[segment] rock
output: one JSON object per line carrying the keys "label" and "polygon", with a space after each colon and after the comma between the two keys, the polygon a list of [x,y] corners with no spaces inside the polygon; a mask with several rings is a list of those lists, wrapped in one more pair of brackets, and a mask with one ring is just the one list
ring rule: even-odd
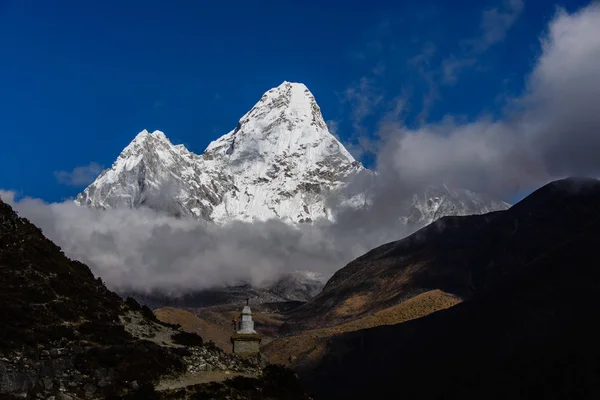
{"label": "rock", "polygon": [[87,393],[89,393],[93,394],[96,390],[97,389],[96,386],[90,383],[86,383],[83,388],[87,396]]}
{"label": "rock", "polygon": [[33,388],[38,380],[38,374],[34,371],[23,372],[16,370],[14,370],[10,364],[0,361],[0,393],[18,395],[25,393],[25,394]]}
{"label": "rock", "polygon": [[107,372],[106,368],[99,368],[94,371],[94,376],[99,379],[103,378],[107,376]]}
{"label": "rock", "polygon": [[52,367],[56,372],[65,370],[66,368],[66,361],[63,359],[53,359],[52,362]]}
{"label": "rock", "polygon": [[69,395],[62,393],[57,395],[57,400],[73,400],[73,397]]}
{"label": "rock", "polygon": [[267,358],[265,354],[261,352],[261,353],[258,354],[258,363],[260,368],[263,368],[267,366],[268,362]]}
{"label": "rock", "polygon": [[130,385],[133,390],[137,390],[139,387],[138,382],[136,381],[132,381],[130,384]]}
{"label": "rock", "polygon": [[102,378],[98,383],[98,386],[102,388],[107,386],[111,384],[110,380],[106,378]]}
{"label": "rock", "polygon": [[47,378],[46,378],[42,380],[42,383],[45,389],[48,390],[52,389],[53,385],[54,387],[52,380]]}

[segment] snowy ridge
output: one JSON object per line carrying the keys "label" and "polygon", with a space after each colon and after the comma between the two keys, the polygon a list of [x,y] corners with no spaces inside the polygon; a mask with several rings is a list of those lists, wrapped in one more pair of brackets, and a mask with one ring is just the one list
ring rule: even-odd
{"label": "snowy ridge", "polygon": [[[322,218],[334,221],[335,217],[326,200],[335,193],[343,206],[360,207],[369,205],[368,193],[345,193],[349,181],[358,176],[373,176],[344,147],[328,130],[313,94],[301,83],[284,82],[277,87],[269,90],[239,121],[235,129],[209,144],[203,154],[197,155],[189,151],[182,145],[173,145],[162,131],[143,131],[124,149],[110,169],[103,171],[99,177],[76,198],[78,204],[101,209],[123,207],[136,208],[145,206],[177,216],[188,216],[221,224],[235,220],[250,221],[276,219],[292,223],[308,223]],[[508,208],[509,204],[490,200],[466,190],[452,189],[445,187],[428,188],[424,193],[414,194],[413,199],[401,205],[399,213],[407,224],[424,226],[445,215],[477,214]]]}
{"label": "snowy ridge", "polygon": [[440,186],[429,186],[423,193],[413,194],[412,198],[401,205],[401,218],[406,225],[410,225],[416,227],[424,227],[445,216],[462,216],[478,214],[484,214],[490,212],[509,209],[510,204],[500,201],[490,199],[480,194],[464,189],[450,188],[445,185]]}
{"label": "snowy ridge", "polygon": [[123,151],[111,168],[103,172],[76,200],[78,204],[98,208],[133,207],[147,206],[177,215],[187,215],[219,223],[225,223],[234,219],[248,221],[274,218],[293,223],[311,222],[319,218],[331,218],[331,211],[326,208],[325,201],[330,193],[343,187],[350,177],[364,169],[328,130],[313,95],[303,84],[285,82],[279,86],[266,92],[255,106],[241,118],[236,128],[219,139],[212,142],[201,156],[189,152],[183,145],[174,146],[160,130],[150,133],[144,130]]}

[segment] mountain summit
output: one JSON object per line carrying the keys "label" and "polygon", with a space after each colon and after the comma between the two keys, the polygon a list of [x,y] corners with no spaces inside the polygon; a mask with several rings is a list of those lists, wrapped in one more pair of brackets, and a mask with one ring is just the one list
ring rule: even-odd
{"label": "mountain summit", "polygon": [[97,208],[136,207],[145,206],[176,215],[186,215],[220,223],[235,219],[248,221],[275,218],[293,223],[310,222],[318,218],[331,218],[330,212],[325,205],[325,199],[330,192],[342,188],[347,180],[364,169],[328,130],[314,97],[304,84],[286,82],[266,92],[251,110],[241,118],[235,129],[210,144],[202,155],[193,154],[182,145],[173,145],[163,133],[143,131],[126,147],[111,168],[104,171],[75,201],[79,204]]}
{"label": "mountain summit", "polygon": [[[182,145],[173,145],[162,131],[143,131],[125,148],[111,168],[104,171],[76,200],[78,204],[101,209],[122,207],[135,208],[143,206],[178,216],[189,216],[217,223],[225,223],[232,220],[250,221],[276,219],[292,223],[311,222],[320,218],[333,220],[335,216],[325,201],[331,194],[340,193],[342,204],[355,207],[367,203],[365,193],[355,193],[350,199],[344,190],[350,180],[360,174],[370,174],[329,131],[314,96],[304,84],[286,82],[266,92],[250,111],[243,116],[233,130],[209,144],[203,154],[197,155],[189,151]],[[444,187],[433,187],[398,205],[398,215],[407,225],[424,226],[445,215],[460,215],[477,214],[508,208],[509,204],[490,200],[469,191]]]}

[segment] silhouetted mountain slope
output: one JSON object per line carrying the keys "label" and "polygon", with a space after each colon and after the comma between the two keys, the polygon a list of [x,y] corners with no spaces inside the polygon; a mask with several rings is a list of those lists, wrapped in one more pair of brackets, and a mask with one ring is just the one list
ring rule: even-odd
{"label": "silhouetted mountain slope", "polygon": [[40,229],[16,215],[9,206],[0,201],[0,317],[3,327],[0,331],[0,348],[8,348],[20,345],[34,345],[62,338],[74,338],[74,331],[78,330],[85,334],[83,338],[101,343],[105,341],[100,330],[90,328],[96,323],[101,324],[107,329],[121,329],[120,337],[126,340],[127,336],[118,321],[118,315],[125,312],[126,308],[120,297],[106,288],[99,279],[95,279],[88,267],[65,257],[60,248],[44,237]]}
{"label": "silhouetted mountain slope", "polygon": [[380,246],[352,262],[335,274],[329,281],[320,295],[297,310],[290,319],[287,329],[292,330],[332,325],[392,306],[427,290],[438,289],[468,299],[479,291],[498,284],[529,263],[569,238],[583,231],[600,216],[600,182],[593,179],[571,178],[548,184],[508,210],[463,217],[444,217],[403,240]]}
{"label": "silhouetted mountain slope", "polygon": [[[327,347],[327,355],[309,375],[313,386],[324,399],[383,398],[391,392],[405,398],[454,398],[517,399],[521,398],[570,399],[597,398],[600,394],[600,327],[596,322],[597,309],[600,305],[600,265],[597,248],[600,238],[600,214],[596,211],[600,200],[600,184],[594,180],[581,181],[571,179],[547,185],[508,211],[487,217],[496,221],[495,229],[478,227],[477,223],[453,232],[455,248],[475,272],[466,301],[451,308],[405,323],[344,334],[331,339]],[[470,250],[460,243],[465,237],[475,246]],[[437,249],[447,249],[437,241]]]}

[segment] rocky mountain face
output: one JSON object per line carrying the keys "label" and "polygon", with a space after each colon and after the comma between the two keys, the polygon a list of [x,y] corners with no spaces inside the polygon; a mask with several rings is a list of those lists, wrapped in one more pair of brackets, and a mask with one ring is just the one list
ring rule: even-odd
{"label": "rocky mountain face", "polygon": [[362,256],[334,275],[321,294],[304,306],[292,318],[298,325],[328,324],[331,319],[340,320],[370,313],[388,305],[419,297],[423,291],[438,288],[462,298],[461,304],[407,322],[330,336],[308,371],[303,372],[321,398],[336,399],[379,398],[390,392],[398,392],[409,398],[463,398],[524,399],[536,395],[552,399],[597,397],[600,392],[598,377],[600,346],[596,338],[600,332],[594,316],[600,303],[600,272],[596,261],[596,249],[600,236],[600,181],[593,179],[568,179],[548,184],[508,210],[480,216],[446,217],[403,240],[382,246]]}
{"label": "rocky mountain face", "polygon": [[[292,374],[277,367],[264,368],[264,358],[243,359],[227,354],[210,344],[203,344],[201,336],[178,331],[175,326],[159,322],[149,308],[140,306],[134,299],[123,301],[118,295],[108,290],[99,278],[95,278],[87,266],[67,258],[57,246],[43,236],[42,232],[27,220],[19,217],[9,206],[0,200],[0,351],[0,399],[28,398],[61,400],[118,398],[177,399],[194,398],[200,393],[207,398],[272,399],[278,397],[272,393],[286,393],[295,399],[307,399]],[[255,377],[230,382],[187,386],[185,381],[196,382],[194,377],[207,371],[234,376],[241,373]],[[179,390],[172,390],[174,378]]]}
{"label": "rocky mountain face", "polygon": [[[328,130],[314,96],[304,84],[285,82],[266,92],[250,111],[240,119],[235,129],[209,144],[201,155],[193,154],[182,145],[173,145],[162,131],[142,131],[123,151],[110,169],[106,170],[75,199],[78,204],[101,209],[121,207],[137,208],[145,206],[179,216],[189,216],[219,223],[235,220],[247,221],[277,219],[293,223],[306,223],[321,218],[334,219],[332,212],[325,200],[332,194],[340,194],[344,205],[362,206],[367,196],[363,193],[345,195],[343,190],[351,179],[361,174],[373,174],[361,165]],[[508,208],[506,203],[489,200],[480,195],[464,190],[452,190],[446,187],[437,187],[418,194],[400,208],[407,224],[425,225],[444,215],[465,215]]]}
{"label": "rocky mountain face", "polygon": [[459,188],[451,188],[446,185],[439,186],[430,186],[420,193],[416,193],[410,198],[402,203],[399,207],[402,221],[408,226],[417,228],[421,228],[426,226],[445,216],[461,216],[483,214],[495,211],[506,210],[511,206],[504,202],[490,198],[482,194]]}
{"label": "rocky mountain face", "polygon": [[325,205],[327,195],[343,186],[348,179],[364,169],[329,132],[312,93],[302,84],[285,82],[279,86],[266,92],[255,106],[241,118],[235,129],[209,144],[202,155],[193,154],[182,145],[173,145],[161,131],[142,131],[122,153],[110,169],[104,171],[76,200],[79,204],[97,208],[132,207],[146,206],[177,215],[191,216],[220,223],[236,220],[252,221],[274,218],[294,223],[309,222],[318,218],[328,218],[330,213]]}

